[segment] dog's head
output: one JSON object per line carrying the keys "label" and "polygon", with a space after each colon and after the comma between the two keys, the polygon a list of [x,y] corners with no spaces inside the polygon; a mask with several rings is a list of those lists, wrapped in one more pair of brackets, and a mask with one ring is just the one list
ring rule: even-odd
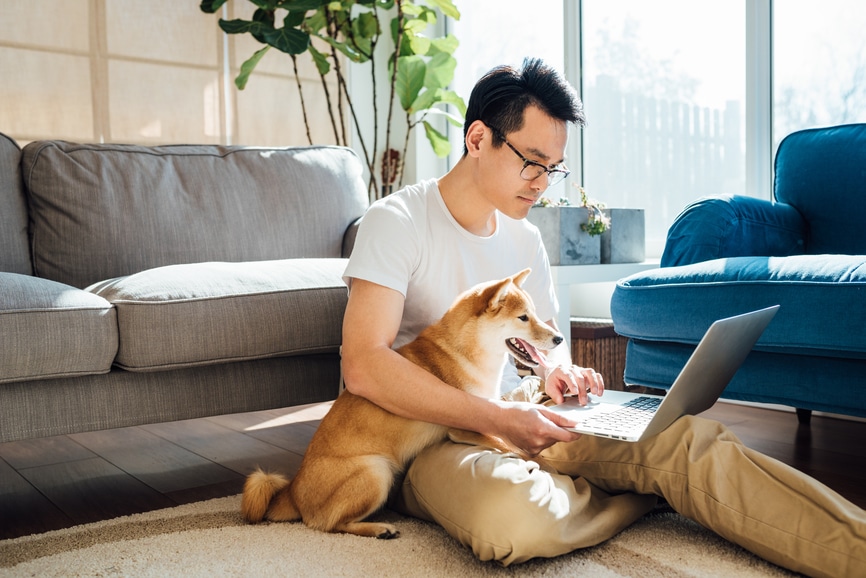
{"label": "dog's head", "polygon": [[520,287],[532,270],[526,269],[512,276],[485,286],[481,291],[483,309],[478,311],[478,320],[481,324],[483,339],[497,339],[504,343],[509,354],[526,366],[535,367],[539,365],[543,354],[538,350],[550,350],[562,342],[565,338],[537,316],[531,297]]}

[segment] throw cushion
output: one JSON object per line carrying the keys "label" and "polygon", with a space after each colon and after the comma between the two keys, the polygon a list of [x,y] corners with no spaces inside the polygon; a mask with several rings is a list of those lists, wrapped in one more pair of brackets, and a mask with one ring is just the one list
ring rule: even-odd
{"label": "throw cushion", "polygon": [[56,282],[20,274],[0,272],[0,334],[3,344],[0,348],[0,383],[27,380],[72,376],[109,372],[117,348],[118,339],[115,310],[106,300],[96,295]]}
{"label": "throw cushion", "polygon": [[0,248],[0,271],[4,271],[28,275],[32,274],[28,241],[28,217],[20,170],[21,150],[13,140],[0,132]]}
{"label": "throw cushion", "polygon": [[342,320],[347,298],[347,289],[341,278],[346,265],[345,259],[298,259],[261,262],[230,263],[216,262],[161,267],[96,284],[87,288],[113,304],[118,311],[119,343],[116,365],[131,371],[150,371],[287,355],[337,351],[341,342]]}
{"label": "throw cushion", "polygon": [[344,234],[351,223],[363,215],[369,201],[359,160],[352,150],[339,147],[262,148],[184,145],[151,147],[111,144],[77,144],[58,141],[36,141],[23,148],[22,167],[30,205],[33,263],[37,275],[80,287],[166,265],[220,261],[257,261],[306,257],[341,258]]}

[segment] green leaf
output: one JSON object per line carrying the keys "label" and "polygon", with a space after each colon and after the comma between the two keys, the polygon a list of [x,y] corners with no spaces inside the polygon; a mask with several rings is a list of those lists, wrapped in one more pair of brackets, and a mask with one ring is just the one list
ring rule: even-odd
{"label": "green leaf", "polygon": [[328,36],[316,36],[331,45],[344,54],[351,60],[354,62],[366,62],[368,59],[362,54],[346,43],[340,42]]}
{"label": "green leaf", "polygon": [[461,115],[465,116],[466,112],[466,104],[462,97],[452,90],[444,89],[440,95],[440,102],[446,104],[450,104],[456,107],[458,111]]}
{"label": "green leaf", "polygon": [[450,54],[444,53],[440,53],[431,58],[427,64],[427,68],[424,83],[425,87],[433,89],[447,87],[453,79],[457,61]]}
{"label": "green leaf", "polygon": [[446,111],[434,108],[430,108],[425,111],[425,115],[437,115],[444,116],[449,123],[456,127],[461,128],[463,127],[465,120],[463,117],[454,114]]}
{"label": "green leaf", "polygon": [[310,44],[310,36],[306,33],[294,28],[271,29],[263,33],[267,43],[281,51],[290,54],[299,54],[305,52],[308,48]]}
{"label": "green leaf", "polygon": [[426,64],[420,56],[404,56],[398,58],[397,65],[398,67],[397,72],[395,89],[404,111],[409,109],[418,96],[424,85],[424,80],[426,72]]}
{"label": "green leaf", "polygon": [[279,7],[286,10],[304,12],[308,10],[316,10],[329,3],[327,0],[284,0]]}
{"label": "green leaf", "polygon": [[250,75],[264,55],[271,47],[266,45],[261,49],[255,52],[252,57],[251,57],[242,64],[239,75],[235,78],[235,84],[239,90],[243,90],[248,82]]}
{"label": "green leaf", "polygon": [[214,13],[221,8],[221,6],[228,0],[202,0],[200,7],[201,10],[206,13]]}
{"label": "green leaf", "polygon": [[366,38],[372,38],[380,33],[378,21],[374,14],[371,12],[363,12],[355,20],[356,29],[359,34]]}
{"label": "green leaf", "polygon": [[283,21],[283,26],[290,28],[299,28],[304,22],[306,18],[306,11],[290,11],[286,16]]}
{"label": "green leaf", "polygon": [[428,22],[424,20],[420,19],[407,19],[403,26],[405,33],[410,34],[418,34],[424,32],[428,26]]}
{"label": "green leaf", "polygon": [[409,36],[405,37],[408,41],[408,46],[411,50],[410,54],[419,55],[425,55],[429,51],[431,40],[423,36]]}
{"label": "green leaf", "polygon": [[239,19],[227,20],[220,19],[218,24],[221,29],[228,34],[234,34],[251,32],[252,29],[257,29],[261,27],[261,23]]}
{"label": "green leaf", "polygon": [[460,20],[460,13],[454,4],[452,0],[427,0],[428,3],[438,8],[443,14],[456,20]]}
{"label": "green leaf", "polygon": [[453,54],[459,45],[458,39],[452,34],[449,34],[444,37],[431,39],[431,47],[427,54],[431,56],[441,53]]}
{"label": "green leaf", "polygon": [[446,137],[437,131],[426,121],[423,122],[426,135],[436,155],[441,158],[445,157],[450,153],[451,147],[450,143]]}
{"label": "green leaf", "polygon": [[435,103],[439,101],[439,93],[441,89],[430,89],[422,91],[406,112],[410,113],[410,114],[424,111],[432,107]]}
{"label": "green leaf", "polygon": [[311,44],[308,48],[319,73],[321,76],[325,76],[330,70],[330,63],[326,57],[317,49]]}

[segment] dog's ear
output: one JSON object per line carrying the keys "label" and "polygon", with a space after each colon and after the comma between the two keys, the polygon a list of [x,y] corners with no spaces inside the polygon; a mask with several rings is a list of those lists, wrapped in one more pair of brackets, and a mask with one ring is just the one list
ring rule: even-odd
{"label": "dog's ear", "polygon": [[510,291],[513,281],[513,277],[508,277],[497,283],[490,288],[491,292],[491,296],[488,301],[487,308],[490,311],[497,311],[501,306],[502,302]]}
{"label": "dog's ear", "polygon": [[512,276],[511,278],[516,285],[520,287],[531,272],[531,268],[527,268]]}

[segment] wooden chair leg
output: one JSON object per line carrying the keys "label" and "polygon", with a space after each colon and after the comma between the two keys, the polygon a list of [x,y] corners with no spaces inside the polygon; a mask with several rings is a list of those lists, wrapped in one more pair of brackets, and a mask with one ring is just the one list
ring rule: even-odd
{"label": "wooden chair leg", "polygon": [[812,410],[804,409],[800,408],[796,408],[796,412],[799,424],[804,425],[809,425],[811,420]]}

